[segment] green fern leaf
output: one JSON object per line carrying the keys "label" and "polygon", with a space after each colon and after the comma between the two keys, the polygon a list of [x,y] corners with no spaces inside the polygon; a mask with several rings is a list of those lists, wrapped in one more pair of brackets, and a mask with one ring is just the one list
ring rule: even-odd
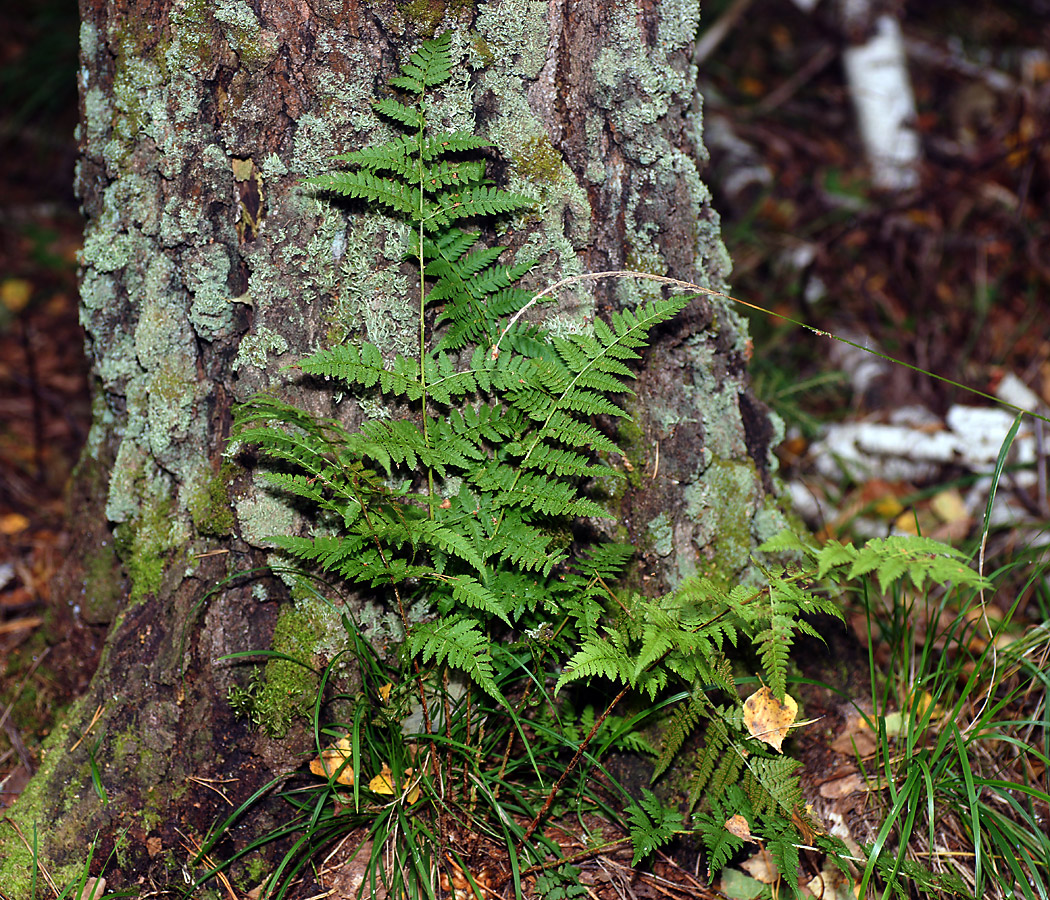
{"label": "green fern leaf", "polygon": [[449,227],[453,221],[465,218],[484,217],[509,213],[534,206],[534,201],[528,197],[512,193],[488,186],[475,186],[462,191],[438,194],[435,200],[434,210],[423,224],[428,230]]}
{"label": "green fern leaf", "polygon": [[407,128],[415,130],[421,128],[425,123],[423,115],[417,107],[408,106],[390,98],[384,98],[373,103],[373,108],[377,113],[394,120]]}
{"label": "green fern leaf", "polygon": [[484,174],[485,163],[477,161],[441,161],[424,169],[422,173],[422,184],[425,191],[434,194],[438,194],[450,186],[456,186],[460,188],[480,181]]}
{"label": "green fern leaf", "polygon": [[377,176],[368,170],[351,172],[338,172],[324,175],[309,179],[305,183],[345,196],[380,204],[405,217],[412,217],[422,208],[422,198],[418,188],[390,178]]}
{"label": "green fern leaf", "polygon": [[623,649],[615,646],[610,640],[598,636],[587,639],[570,660],[555,687],[555,694],[559,693],[562,687],[570,682],[584,678],[601,677],[624,684],[630,684],[633,671],[633,662]]}
{"label": "green fern leaf", "polygon": [[504,527],[492,535],[489,545],[491,555],[528,571],[542,572],[545,576],[566,557],[563,552],[550,552],[551,536],[545,532],[524,522],[517,510],[505,508],[503,512]]}
{"label": "green fern leaf", "polygon": [[432,660],[439,665],[444,663],[467,674],[474,682],[502,705],[507,704],[494,679],[491,652],[491,640],[479,630],[477,621],[462,617],[454,617],[435,622],[423,623],[413,627],[406,638],[404,649],[409,658],[418,657],[424,664]]}
{"label": "green fern leaf", "polygon": [[392,141],[335,156],[333,160],[372,171],[392,171],[406,181],[417,177],[417,165],[413,155],[418,150],[418,141],[412,136],[399,136]]}
{"label": "green fern leaf", "polygon": [[629,830],[634,851],[632,865],[636,866],[643,858],[647,857],[655,850],[672,840],[681,828],[681,814],[677,809],[665,807],[650,789],[643,787],[643,796],[639,802],[630,804],[626,812]]}
{"label": "green fern leaf", "polygon": [[480,136],[462,132],[454,133],[433,133],[426,136],[418,148],[424,163],[448,154],[491,147],[491,142]]}
{"label": "green fern leaf", "polygon": [[467,576],[459,576],[452,579],[453,589],[452,597],[455,602],[471,608],[481,610],[503,621],[509,626],[511,622],[507,614],[505,606],[498,597],[474,579]]}
{"label": "green fern leaf", "polygon": [[[588,477],[610,477],[625,478],[624,473],[603,464],[595,464],[579,453],[546,445],[540,445],[534,449],[529,458],[522,463],[524,468],[535,468],[559,476]],[[508,453],[514,453],[512,449],[508,447]]]}
{"label": "green fern leaf", "polygon": [[445,82],[451,75],[452,62],[451,53],[451,32],[446,31],[440,35],[423,42],[419,49],[411,55],[408,62],[402,65],[401,71],[428,88]]}
{"label": "green fern leaf", "polygon": [[742,785],[744,791],[757,815],[790,820],[798,805],[802,803],[802,792],[797,773],[802,764],[788,757],[781,756],[772,758],[753,755],[748,759],[747,770]]}
{"label": "green fern leaf", "polygon": [[710,710],[710,703],[703,694],[694,691],[689,698],[675,707],[662,730],[662,740],[660,750],[655,763],[652,779],[654,781],[666,771],[686,740],[693,732],[701,720]]}

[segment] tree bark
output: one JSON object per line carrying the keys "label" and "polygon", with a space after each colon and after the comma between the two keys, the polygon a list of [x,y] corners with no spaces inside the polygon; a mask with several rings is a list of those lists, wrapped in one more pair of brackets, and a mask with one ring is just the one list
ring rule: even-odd
{"label": "tree bark", "polygon": [[[730,266],[698,167],[705,158],[689,60],[699,7],[688,0],[509,0],[396,3],[359,0],[81,0],[81,155],[76,182],[87,219],[81,278],[82,316],[95,378],[94,426],[79,469],[74,515],[80,538],[64,583],[73,615],[109,627],[95,679],[50,738],[39,773],[0,830],[0,882],[9,898],[27,897],[31,855],[17,835],[39,835],[40,857],[58,881],[78,870],[96,830],[110,888],[181,884],[191,844],[265,782],[300,765],[310,742],[301,726],[276,739],[236,717],[226,697],[246,676],[222,656],[269,647],[276,631],[289,634],[285,586],[275,578],[225,580],[267,562],[266,535],[296,527],[295,516],[226,455],[231,406],[258,391],[272,391],[352,423],[378,410],[346,397],[339,404],[283,367],[321,345],[366,337],[387,350],[414,354],[415,302],[402,260],[403,228],[381,215],[314,195],[301,181],[330,169],[329,157],[389,137],[370,111],[371,100],[422,36],[448,28],[463,60],[436,111],[451,127],[473,129],[493,140],[489,172],[503,187],[536,196],[539,212],[511,221],[499,241],[541,262],[529,276],[536,288],[567,275],[626,267],[724,289]],[[620,430],[631,487],[615,501],[615,533],[640,547],[643,579],[660,591],[701,569],[732,579],[747,568],[750,550],[782,524],[770,478],[776,426],[746,387],[749,341],[734,311],[701,297],[658,335],[637,381],[636,426]],[[649,282],[615,279],[563,291],[557,313],[569,324],[634,303],[660,289]],[[247,841],[281,812],[264,806],[236,824],[231,840]],[[304,631],[318,641],[316,656],[333,653],[338,636],[316,620]]]}

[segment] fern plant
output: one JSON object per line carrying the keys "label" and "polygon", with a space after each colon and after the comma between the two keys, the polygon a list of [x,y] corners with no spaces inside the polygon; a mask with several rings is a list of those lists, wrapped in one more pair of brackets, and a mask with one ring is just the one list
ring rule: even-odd
{"label": "fern plant", "polygon": [[[588,489],[622,475],[607,460],[619,451],[594,418],[627,416],[620,404],[652,329],[676,314],[689,299],[662,298],[596,321],[589,332],[560,336],[520,315],[535,299],[517,284],[533,263],[503,264],[504,246],[484,247],[480,231],[460,226],[529,208],[530,200],[487,182],[484,162],[471,155],[488,144],[472,133],[439,131],[431,121],[429,97],[452,73],[451,38],[447,34],[423,44],[391,82],[402,94],[375,102],[374,110],[403,133],[396,139],[337,158],[348,169],[313,179],[314,188],[382,209],[411,225],[411,260],[418,273],[418,356],[390,358],[368,341],[319,349],[297,367],[345,392],[378,394],[410,411],[404,419],[372,419],[353,432],[271,396],[259,396],[237,409],[234,438],[257,448],[270,466],[263,477],[315,515],[312,534],[273,536],[278,547],[301,564],[390,601],[403,631],[398,660],[388,661],[343,613],[356,659],[370,674],[345,726],[320,722],[321,697],[315,706],[315,737],[322,761],[321,734],[341,738],[338,771],[328,771],[325,796],[371,818],[374,868],[372,887],[430,897],[441,878],[466,877],[482,839],[502,844],[513,878],[536,869],[539,893],[559,897],[558,848],[537,830],[566,795],[587,796],[586,769],[600,766],[600,748],[618,745],[648,751],[635,719],[621,721],[612,710],[630,693],[653,709],[681,697],[665,718],[654,778],[664,772],[699,728],[705,736],[692,765],[690,810],[714,871],[743,845],[722,823],[740,814],[769,842],[787,875],[798,869],[796,822],[806,823],[794,764],[746,733],[730,654],[750,647],[775,698],[785,700],[790,646],[797,633],[816,634],[805,616],[838,610],[809,587],[814,580],[878,572],[880,578],[965,577],[959,560],[942,561],[940,545],[821,549],[785,536],[764,549],[799,558],[796,568],[766,567],[763,586],[724,588],[699,578],[660,598],[616,589],[633,547],[584,541],[573,523],[607,514]],[[618,800],[638,861],[686,829],[681,810],[647,790],[640,801]],[[574,683],[614,685],[602,706],[587,706],[579,722],[566,722],[557,693]],[[388,774],[366,786],[354,778],[349,802],[339,773],[381,765]],[[387,707],[391,696],[422,723],[419,734],[407,734]],[[557,762],[557,775],[532,750],[541,738]],[[339,817],[321,816],[320,800],[307,818],[337,824]]]}
{"label": "fern plant", "polygon": [[[449,723],[459,715],[448,703],[432,708],[451,675],[467,685],[466,704],[481,690],[514,721],[526,698],[529,668],[553,670],[584,636],[595,636],[609,599],[605,585],[614,582],[633,550],[617,545],[582,546],[570,556],[563,538],[577,518],[607,515],[585,488],[598,480],[622,477],[606,460],[618,447],[591,421],[597,416],[626,416],[613,397],[624,395],[650,331],[686,305],[681,297],[655,301],[595,323],[593,332],[559,337],[517,315],[533,296],[515,284],[532,266],[501,264],[504,247],[482,247],[479,232],[457,227],[463,222],[526,209],[532,202],[486,182],[484,162],[463,155],[487,145],[472,134],[441,132],[430,125],[428,96],[451,75],[450,37],[425,42],[392,83],[406,98],[378,100],[375,111],[405,132],[393,141],[339,157],[349,169],[313,180],[314,187],[383,208],[412,226],[411,259],[418,271],[419,358],[387,357],[369,342],[321,349],[297,365],[303,373],[331,380],[342,390],[373,391],[412,410],[408,419],[370,421],[352,433],[335,420],[322,420],[271,396],[258,396],[236,412],[235,438],[257,447],[271,465],[265,476],[272,486],[314,509],[320,527],[310,536],[278,535],[273,539],[288,555],[349,583],[388,594],[403,626],[402,678],[414,681],[432,756],[423,768],[435,777],[452,757]],[[500,755],[479,760],[484,726],[479,719],[474,731],[459,735],[456,743],[470,745],[469,766],[490,765],[505,772],[514,735]],[[535,823],[508,842],[532,846],[531,834],[552,805],[552,793],[546,805],[526,808]],[[534,686],[540,697],[549,690],[542,677]],[[450,801],[431,793],[436,808]]]}

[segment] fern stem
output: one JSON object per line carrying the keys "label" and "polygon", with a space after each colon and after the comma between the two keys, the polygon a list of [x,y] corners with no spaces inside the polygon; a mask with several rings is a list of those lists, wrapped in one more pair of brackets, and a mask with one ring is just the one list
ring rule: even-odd
{"label": "fern stem", "polygon": [[516,846],[520,850],[531,837],[541,822],[550,810],[555,798],[569,775],[574,770],[596,734],[606,719],[615,707],[631,688],[630,684],[625,684],[620,693],[616,695],[597,719],[586,737],[579,746],[574,756],[548,794],[542,808],[530,824]]}

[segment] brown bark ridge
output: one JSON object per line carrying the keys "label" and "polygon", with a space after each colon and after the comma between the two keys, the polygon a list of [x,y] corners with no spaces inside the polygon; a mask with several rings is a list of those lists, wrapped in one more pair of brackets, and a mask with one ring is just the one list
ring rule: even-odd
{"label": "brown bark ridge", "polygon": [[[94,423],[80,472],[83,535],[65,584],[72,613],[111,625],[95,679],[50,739],[39,774],[0,829],[0,883],[11,898],[27,897],[31,855],[18,835],[38,838],[40,858],[58,880],[78,871],[96,832],[110,887],[155,890],[183,882],[194,843],[262,784],[300,764],[311,743],[300,727],[282,739],[268,738],[234,715],[226,695],[247,673],[221,656],[269,647],[275,630],[315,642],[305,650],[321,661],[339,649],[339,630],[302,599],[280,616],[281,581],[235,576],[267,562],[266,535],[296,528],[295,514],[264,490],[226,453],[231,404],[266,389],[350,421],[383,412],[377,401],[333,400],[283,368],[313,348],[364,336],[391,352],[414,353],[415,311],[401,225],[371,211],[315,195],[301,181],[327,170],[331,156],[390,136],[369,108],[397,64],[435,27],[452,29],[454,50],[464,61],[431,111],[452,128],[475,129],[493,140],[489,171],[505,188],[534,195],[538,210],[501,226],[500,242],[541,261],[531,276],[537,288],[561,276],[624,267],[723,288],[730,269],[698,165],[704,154],[688,53],[700,11],[693,0],[508,0],[414,3],[316,0],[82,0],[78,186],[87,218],[81,277],[82,313],[96,384]],[[751,548],[781,524],[770,479],[770,452],[777,435],[765,409],[747,393],[747,331],[733,311],[699,298],[656,338],[638,382],[636,425],[620,430],[631,487],[612,500],[616,534],[637,544],[654,591],[700,570],[733,577],[746,568]],[[565,291],[555,314],[566,330],[650,295],[658,286],[622,278]],[[281,810],[278,803],[238,823],[219,855],[260,832]],[[383,615],[362,600],[361,613],[380,629]]]}

